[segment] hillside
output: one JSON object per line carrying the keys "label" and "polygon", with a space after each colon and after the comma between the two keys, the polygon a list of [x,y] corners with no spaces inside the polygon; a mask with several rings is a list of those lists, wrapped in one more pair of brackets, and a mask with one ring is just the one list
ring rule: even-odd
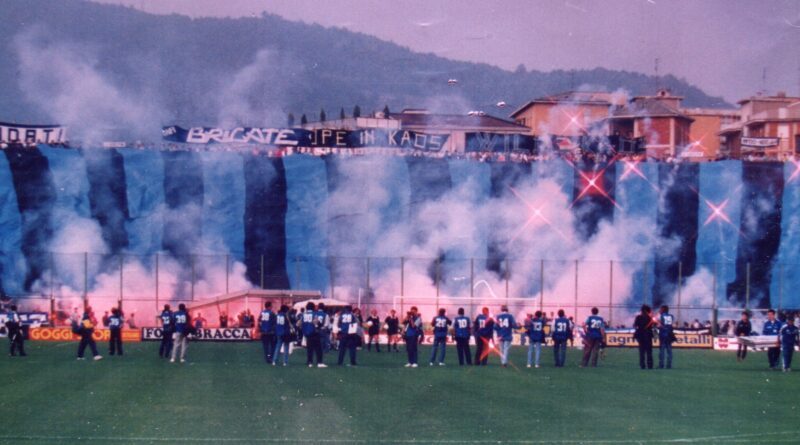
{"label": "hillside", "polygon": [[[0,58],[5,61],[0,67],[0,120],[81,122],[97,119],[103,127],[118,127],[146,113],[148,123],[254,124],[259,123],[283,124],[288,111],[314,119],[323,107],[329,117],[338,116],[341,107],[349,114],[357,103],[365,113],[384,108],[422,107],[457,112],[478,108],[501,116],[530,98],[579,86],[616,90],[623,87],[635,94],[651,93],[656,82],[653,77],[631,72],[601,69],[545,72],[518,69],[513,72],[488,65],[454,61],[430,54],[416,53],[395,44],[350,31],[288,21],[273,15],[239,19],[152,15],[129,8],[70,0],[6,0],[3,7],[4,25],[0,30]],[[664,76],[659,82],[685,98],[686,106],[727,106],[721,98],[709,96],[696,87],[672,76]],[[97,103],[104,104],[99,112],[85,113]],[[495,109],[497,101],[507,101],[509,108]],[[107,103],[115,99],[123,105],[115,107]],[[448,85],[449,78],[459,79],[457,85]]]}

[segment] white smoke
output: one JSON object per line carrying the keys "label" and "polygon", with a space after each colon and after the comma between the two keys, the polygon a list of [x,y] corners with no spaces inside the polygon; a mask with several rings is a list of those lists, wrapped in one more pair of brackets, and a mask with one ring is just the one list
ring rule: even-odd
{"label": "white smoke", "polygon": [[219,80],[219,93],[213,97],[214,106],[218,109],[218,125],[224,128],[233,128],[239,126],[253,126],[284,125],[285,113],[278,107],[283,100],[283,93],[287,88],[291,79],[296,73],[289,75],[291,67],[297,66],[275,52],[267,49],[262,49],[255,54],[252,62],[231,75]]}
{"label": "white smoke", "polygon": [[13,44],[19,63],[19,82],[27,100],[36,105],[58,124],[67,125],[71,140],[80,140],[86,143],[100,142],[110,133],[121,130],[132,131],[138,134],[157,134],[160,127],[163,107],[158,106],[158,102],[152,91],[145,89],[133,91],[119,87],[112,79],[101,71],[97,49],[90,45],[63,41],[47,33],[40,27],[35,26],[15,36]]}

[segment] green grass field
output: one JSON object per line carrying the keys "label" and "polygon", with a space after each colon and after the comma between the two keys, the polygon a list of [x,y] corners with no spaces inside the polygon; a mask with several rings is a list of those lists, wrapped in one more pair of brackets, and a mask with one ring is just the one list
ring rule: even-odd
{"label": "green grass field", "polygon": [[[98,362],[74,360],[77,343],[27,342],[28,358],[3,357],[0,371],[3,387],[0,393],[0,443],[223,443],[316,442],[367,443],[617,443],[695,442],[700,443],[767,443],[800,441],[797,422],[800,417],[800,372],[784,373],[767,370],[765,353],[752,353],[744,363],[737,363],[733,353],[676,350],[675,369],[668,371],[640,371],[635,350],[609,350],[600,368],[579,369],[577,351],[568,351],[567,368],[553,369],[551,349],[544,350],[544,367],[526,370],[523,348],[513,348],[513,367],[501,368],[495,356],[485,368],[458,368],[454,348],[448,348],[448,367],[427,367],[428,348],[421,349],[419,369],[405,369],[405,353],[360,353],[358,368],[309,369],[304,366],[305,350],[294,351],[287,368],[264,365],[259,344],[190,343],[187,364],[171,364],[157,357],[157,343],[126,344],[125,357],[107,357]],[[335,356],[327,354],[326,363],[335,363]]]}

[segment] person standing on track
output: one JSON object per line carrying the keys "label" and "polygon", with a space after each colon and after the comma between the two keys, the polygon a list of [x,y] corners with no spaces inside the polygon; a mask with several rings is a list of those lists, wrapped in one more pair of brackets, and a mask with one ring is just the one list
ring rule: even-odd
{"label": "person standing on track", "polygon": [[323,368],[327,367],[323,362],[322,337],[322,324],[318,318],[315,310],[315,306],[313,302],[308,302],[300,320],[301,326],[301,331],[306,340],[307,366],[314,367],[314,358],[316,358],[316,364],[318,368]]}
{"label": "person standing on track", "polygon": [[437,361],[437,352],[439,357],[438,362],[438,366],[445,366],[445,362],[446,346],[449,327],[452,323],[450,319],[446,315],[446,311],[444,308],[440,308],[436,317],[432,321],[434,339],[433,340],[432,351],[429,366],[433,366]]}
{"label": "person standing on track", "polygon": [[24,349],[24,333],[22,327],[20,316],[17,312],[17,306],[13,304],[9,306],[9,311],[7,314],[7,320],[5,324],[6,325],[7,333],[10,343],[10,356],[16,356],[17,351],[19,352],[19,356],[23,357],[27,356]]}
{"label": "person standing on track", "polygon": [[472,365],[472,360],[469,342],[471,331],[471,322],[469,318],[464,315],[465,311],[464,308],[458,308],[458,316],[453,320],[454,332],[454,340],[456,344],[459,363],[460,366],[467,365]]}
{"label": "person standing on track", "polygon": [[[741,319],[737,323],[735,329],[735,337],[750,336],[752,333],[752,327],[751,323],[749,319],[749,313],[745,311],[741,313]],[[737,349],[737,361],[744,361],[747,355],[747,345],[737,341],[738,344]]]}
{"label": "person standing on track", "polygon": [[565,366],[567,342],[571,337],[571,323],[569,319],[565,317],[565,313],[563,309],[559,309],[557,313],[558,317],[554,320],[553,324],[552,333],[555,367],[561,367]]}
{"label": "person standing on track", "polygon": [[605,336],[605,323],[602,317],[598,315],[599,311],[597,307],[591,308],[591,314],[587,319],[584,325],[584,349],[581,367],[585,367],[589,365],[590,357],[592,367],[597,367],[599,352],[602,343]]}
{"label": "person standing on track", "polygon": [[352,307],[346,306],[343,311],[339,316],[338,322],[340,343],[339,344],[338,365],[341,366],[344,364],[345,352],[349,352],[350,366],[357,366],[356,353],[358,342],[359,322],[356,316],[353,314]]}
{"label": "person standing on track", "polygon": [[653,337],[653,328],[655,324],[651,314],[651,308],[646,304],[642,305],[640,314],[634,319],[634,329],[635,327],[634,337],[638,343],[639,358],[640,369],[653,369],[653,359],[652,355]]}
{"label": "person standing on track", "polygon": [[490,316],[488,307],[483,307],[481,313],[476,318],[474,324],[476,347],[476,351],[474,363],[477,366],[485,366],[488,362],[488,356],[490,349],[490,342],[491,342],[494,330],[494,321]]}
{"label": "person standing on track", "polygon": [[422,322],[421,318],[416,311],[416,307],[412,307],[410,311],[407,314],[404,323],[404,330],[403,334],[406,345],[406,348],[408,361],[405,367],[418,367],[418,345],[422,332]]}
{"label": "person standing on track", "polygon": [[674,327],[675,319],[669,312],[669,307],[666,305],[661,305],[659,312],[660,312],[658,321],[659,343],[659,369],[663,369],[666,365],[666,369],[671,369],[673,356],[672,351],[672,344],[676,339],[674,332]]}
{"label": "person standing on track", "polygon": [[163,358],[170,358],[173,345],[174,322],[173,313],[169,304],[165,304],[162,312],[158,317],[162,325],[162,335],[159,350],[159,356]]}
{"label": "person standing on track", "polygon": [[380,352],[380,348],[379,337],[381,325],[380,320],[376,311],[378,310],[372,309],[369,316],[366,321],[368,338],[367,345],[367,350],[371,352],[371,347],[374,341],[376,352]]}
{"label": "person standing on track", "polygon": [[536,311],[532,319],[527,320],[525,324],[526,334],[529,340],[527,360],[527,366],[529,369],[532,365],[532,361],[536,369],[540,367],[540,361],[541,347],[545,340],[544,326],[546,322],[542,315],[542,311]]}
{"label": "person standing on track", "polygon": [[288,366],[288,358],[291,351],[293,337],[292,333],[294,329],[288,314],[290,308],[286,305],[282,305],[275,317],[275,336],[277,341],[273,356],[273,366],[275,366],[281,355],[281,351],[283,348],[283,366]]}
{"label": "person standing on track", "polygon": [[[771,309],[767,312],[768,320],[763,324],[762,335],[779,335],[782,324],[779,320],[776,319],[776,315],[774,310]],[[780,347],[776,346],[767,348],[767,353],[770,369],[778,370],[778,366],[780,357]]]}
{"label": "person standing on track", "polygon": [[275,315],[272,310],[272,301],[267,301],[259,316],[259,328],[265,361],[269,364],[273,363],[273,354],[275,350]]}
{"label": "person standing on track", "polygon": [[783,372],[791,372],[791,363],[795,345],[800,344],[800,332],[794,324],[794,318],[788,318],[785,325],[781,327],[778,338],[778,343],[782,351],[783,365]]}
{"label": "person standing on track", "polygon": [[112,356],[118,353],[121,357],[123,355],[122,340],[122,328],[124,321],[122,317],[121,312],[118,308],[112,308],[112,315],[108,317],[108,326],[110,331],[109,350],[109,355]]}
{"label": "person standing on track", "polygon": [[94,360],[101,360],[102,356],[98,353],[95,341],[93,338],[94,324],[92,320],[92,315],[91,308],[87,307],[81,319],[79,329],[81,338],[78,349],[77,358],[79,360],[84,360],[84,353],[87,346],[89,347],[93,355]]}
{"label": "person standing on track", "polygon": [[508,311],[508,307],[505,305],[501,305],[501,313],[497,316],[497,320],[495,324],[495,328],[500,345],[501,363],[502,367],[508,367],[508,358],[513,337],[513,330],[519,327],[518,326],[513,316]]}
{"label": "person standing on track", "polygon": [[399,319],[396,314],[396,312],[393,308],[384,320],[384,325],[387,335],[387,351],[391,351],[392,345],[395,352],[399,352],[398,346],[398,342],[400,330],[400,326]]}
{"label": "person standing on track", "polygon": [[174,326],[173,340],[174,344],[171,354],[170,362],[174,364],[178,350],[180,350],[180,362],[184,364],[188,340],[188,336],[191,325],[191,320],[188,312],[184,304],[180,303],[177,311],[173,314]]}

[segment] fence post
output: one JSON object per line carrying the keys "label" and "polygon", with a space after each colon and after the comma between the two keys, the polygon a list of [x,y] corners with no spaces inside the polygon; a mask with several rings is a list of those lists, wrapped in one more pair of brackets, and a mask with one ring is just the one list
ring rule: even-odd
{"label": "fence post", "polygon": [[783,287],[784,271],[784,267],[783,263],[779,263],[779,296],[778,309],[778,313],[780,313],[782,309],[783,297]]}
{"label": "fence post", "polygon": [[302,289],[302,277],[301,273],[300,262],[301,262],[300,257],[296,257],[295,260],[295,272],[297,284],[297,289]]}
{"label": "fence post", "polygon": [[505,261],[505,288],[506,306],[508,306],[509,302],[509,290],[510,268],[510,263],[508,258],[506,258]]}
{"label": "fence post", "polygon": [[193,253],[191,256],[190,254],[191,270],[191,301],[194,301],[195,297],[195,276],[196,272],[195,267],[195,257]]}
{"label": "fence post", "polygon": [[470,313],[470,318],[474,317],[474,258],[470,258]]}
{"label": "fence post", "polygon": [[229,254],[226,254],[225,257],[225,292],[227,295],[230,291],[229,290],[229,281],[230,265],[230,261]]}
{"label": "fence post", "polygon": [[156,314],[158,314],[159,304],[159,255],[155,253],[155,296]]}
{"label": "fence post", "polygon": [[608,318],[610,324],[612,320],[613,308],[613,260],[609,260],[609,301]]}
{"label": "fence post", "polygon": [[439,304],[440,289],[441,271],[441,258],[437,257],[435,264],[435,273],[436,295],[434,314],[437,310],[438,312]]}
{"label": "fence post", "polygon": [[712,289],[712,335],[718,335],[717,328],[718,320],[717,297],[718,270],[718,263],[714,263],[714,271]]}
{"label": "fence post", "polygon": [[573,317],[577,322],[578,315],[577,317],[578,301],[578,269],[579,261],[575,259],[575,265],[574,288],[574,310]]}
{"label": "fence post", "polygon": [[121,313],[123,308],[123,281],[124,277],[123,274],[124,254],[119,254],[120,279],[119,296],[118,307]]}
{"label": "fence post", "polygon": [[745,309],[749,311],[750,305],[750,283],[751,267],[751,263],[747,261],[746,266],[746,282]]}
{"label": "fence post", "polygon": [[264,257],[263,252],[260,256],[260,289],[264,289],[264,268],[265,266],[264,261]]}
{"label": "fence post", "polygon": [[50,315],[52,320],[55,321],[55,310],[54,283],[55,280],[54,275],[55,271],[54,264],[54,256],[53,252],[50,252],[50,272],[49,276],[50,280]]}
{"label": "fence post", "polygon": [[84,312],[88,305],[88,252],[84,252],[84,296],[83,294]]}
{"label": "fence post", "polygon": [[401,304],[400,311],[401,317],[405,315],[404,308],[404,270],[405,258],[401,256],[400,261],[400,290]]}
{"label": "fence post", "polygon": [[677,287],[678,285],[677,294],[677,306],[678,304],[677,313],[677,318],[680,322],[681,318],[682,300],[682,261],[679,261],[678,266],[678,278]]}
{"label": "fence post", "polygon": [[335,299],[335,285],[336,257],[329,257],[330,271],[330,298]]}
{"label": "fence post", "polygon": [[366,259],[366,292],[365,296],[368,298],[368,302],[369,300],[371,284],[370,267],[371,260],[369,256]]}
{"label": "fence post", "polygon": [[642,304],[646,304],[647,296],[647,291],[649,274],[648,267],[648,261],[644,261],[643,276],[643,283]]}
{"label": "fence post", "polygon": [[540,311],[544,312],[543,308],[544,292],[545,285],[544,278],[544,259],[540,260]]}

